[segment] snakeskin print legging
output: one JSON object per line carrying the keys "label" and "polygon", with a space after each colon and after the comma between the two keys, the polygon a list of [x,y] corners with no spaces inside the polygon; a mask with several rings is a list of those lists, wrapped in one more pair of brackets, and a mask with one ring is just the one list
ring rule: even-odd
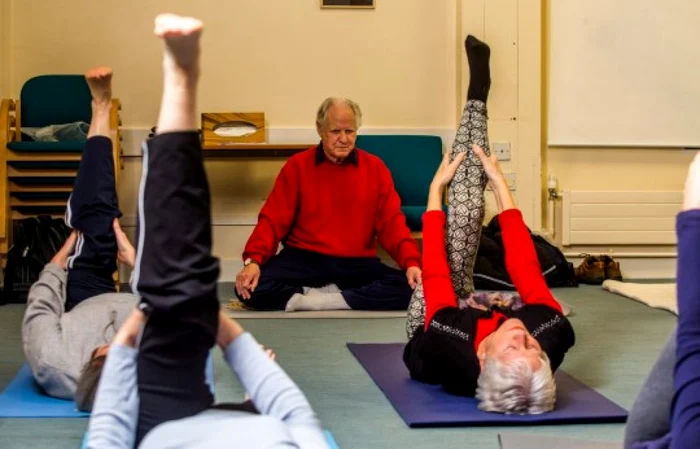
{"label": "snakeskin print legging", "polygon": [[[487,130],[487,113],[486,104],[479,100],[468,100],[463,112],[459,128],[452,146],[452,159],[457,153],[466,152],[467,156],[458,169],[450,185],[448,196],[449,203],[447,219],[446,248],[453,285],[458,298],[460,307],[464,307],[469,296],[474,292],[473,277],[473,270],[479,243],[484,214],[484,191],[487,180],[478,157],[471,150],[472,144],[476,144],[483,148],[486,154],[490,154]],[[406,329],[409,340],[419,327],[424,325],[425,311],[425,301],[422,283],[416,287],[409,304]]]}

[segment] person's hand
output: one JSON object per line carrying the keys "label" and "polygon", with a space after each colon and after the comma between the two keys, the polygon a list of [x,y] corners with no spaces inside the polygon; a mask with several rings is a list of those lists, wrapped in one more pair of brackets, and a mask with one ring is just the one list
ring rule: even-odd
{"label": "person's hand", "polygon": [[267,349],[264,345],[260,344],[260,348],[264,351],[265,355],[272,361],[275,361],[276,359],[276,354],[272,349],[268,348]]}
{"label": "person's hand", "polygon": [[132,347],[136,347],[138,338],[145,321],[145,315],[139,308],[135,308],[120,328],[115,337],[113,343]]}
{"label": "person's hand", "polygon": [[252,293],[255,289],[257,287],[261,272],[260,266],[256,263],[253,262],[244,267],[237,275],[236,280],[236,290],[239,297],[244,300],[250,299]]}
{"label": "person's hand", "polygon": [[683,206],[683,210],[700,209],[700,153],[698,153],[690,164],[685,184]]}
{"label": "person's hand", "polygon": [[230,345],[230,343],[245,331],[236,320],[228,317],[224,311],[220,310],[219,315],[219,323],[216,341],[218,346],[223,350]]}
{"label": "person's hand", "polygon": [[65,270],[67,266],[67,260],[73,253],[75,248],[77,237],[77,231],[72,231],[62,246],[53,257],[50,262],[57,265]]}
{"label": "person's hand", "polygon": [[131,268],[134,268],[135,262],[135,250],[128,239],[128,238],[121,228],[118,219],[114,219],[113,224],[118,250],[117,257],[119,262],[126,264]]}
{"label": "person's hand", "polygon": [[491,156],[487,156],[481,147],[473,144],[472,149],[481,162],[488,179],[488,183],[495,197],[499,213],[516,207],[515,202],[507,182],[500,167],[496,153],[492,153]]}
{"label": "person's hand", "polygon": [[457,169],[464,159],[467,153],[458,153],[452,162],[449,161],[450,157],[450,153],[446,152],[434,176],[431,186],[442,189],[450,183],[455,174]]}
{"label": "person's hand", "polygon": [[406,270],[406,274],[409,284],[412,289],[415,289],[417,285],[421,282],[421,278],[422,272],[420,268],[416,266],[411,266]]}
{"label": "person's hand", "polygon": [[492,188],[501,181],[506,182],[503,174],[496,154],[492,152],[491,156],[487,156],[481,147],[475,144],[472,147],[473,152],[477,155],[481,162]]}

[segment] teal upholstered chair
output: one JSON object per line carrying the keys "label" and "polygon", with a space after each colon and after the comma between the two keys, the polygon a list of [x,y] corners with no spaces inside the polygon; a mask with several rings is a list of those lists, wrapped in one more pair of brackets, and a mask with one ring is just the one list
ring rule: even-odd
{"label": "teal upholstered chair", "polygon": [[442,160],[442,140],[439,136],[416,135],[360,135],[357,139],[356,146],[380,157],[388,167],[392,175],[396,189],[401,199],[402,209],[406,217],[409,228],[414,232],[422,230],[421,215],[425,212],[429,186],[436,170]]}
{"label": "teal upholstered chair", "polygon": [[[85,143],[85,139],[59,142],[34,142],[22,137],[22,128],[39,128],[51,125],[79,122],[89,123],[91,119],[91,98],[88,86],[82,75],[43,75],[29,79],[22,87],[19,100],[3,99],[0,108],[0,212],[3,216],[0,225],[0,254],[7,251],[10,231],[9,220],[44,213],[59,215],[63,213],[67,199],[71,192],[74,179]],[[119,100],[114,99],[110,120],[111,135],[116,168],[120,166]]]}

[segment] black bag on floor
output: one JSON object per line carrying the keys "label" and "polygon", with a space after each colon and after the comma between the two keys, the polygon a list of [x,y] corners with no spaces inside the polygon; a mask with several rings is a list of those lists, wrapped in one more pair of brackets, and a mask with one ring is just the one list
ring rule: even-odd
{"label": "black bag on floor", "polygon": [[62,246],[72,230],[65,224],[63,219],[57,219],[47,215],[13,221],[13,244],[9,251],[4,277],[4,286],[0,302],[5,303],[19,303],[26,302],[27,295],[31,286],[37,279],[40,272]]}
{"label": "black bag on floor", "polygon": [[[514,286],[506,269],[504,248],[498,216],[494,216],[487,226],[483,228],[481,238],[474,269],[474,283],[476,289],[491,290],[515,290]],[[577,287],[573,264],[567,261],[562,252],[544,238],[530,232],[544,277],[549,287]]]}

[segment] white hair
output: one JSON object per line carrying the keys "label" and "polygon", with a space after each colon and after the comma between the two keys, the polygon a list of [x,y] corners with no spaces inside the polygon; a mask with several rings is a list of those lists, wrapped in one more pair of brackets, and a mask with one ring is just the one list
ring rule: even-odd
{"label": "white hair", "polygon": [[346,98],[336,97],[327,97],[318,108],[316,119],[316,126],[319,131],[326,129],[328,124],[328,113],[331,107],[337,105],[346,105],[352,110],[355,118],[355,123],[356,129],[360,128],[362,120],[362,113],[358,104],[353,101]]}
{"label": "white hair", "polygon": [[514,360],[508,363],[503,363],[491,357],[487,357],[482,371],[477,382],[476,397],[479,401],[479,408],[484,411],[511,414],[539,414],[553,410],[556,399],[556,387],[549,359],[543,350],[540,357],[541,363],[539,369],[533,371],[528,362],[522,358]]}

